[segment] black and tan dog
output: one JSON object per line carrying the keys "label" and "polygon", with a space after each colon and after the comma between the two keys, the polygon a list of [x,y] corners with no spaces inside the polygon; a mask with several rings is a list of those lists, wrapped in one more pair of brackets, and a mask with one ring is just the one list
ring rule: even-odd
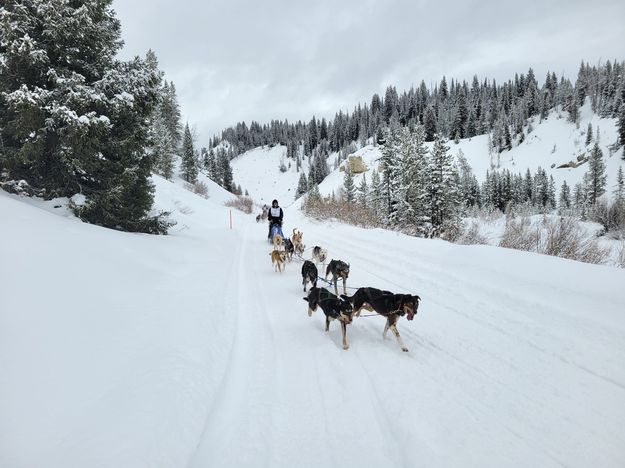
{"label": "black and tan dog", "polygon": [[338,295],[337,280],[340,277],[343,281],[343,286],[344,294],[347,294],[346,287],[346,280],[348,277],[350,269],[350,265],[340,260],[336,260],[332,259],[328,265],[325,275],[326,281],[329,274],[331,273],[335,291],[335,294]]}
{"label": "black and tan dog", "polygon": [[407,320],[412,320],[416,314],[420,303],[420,298],[418,295],[402,294],[395,294],[388,291],[384,291],[374,288],[359,288],[353,296],[341,296],[352,303],[359,316],[360,309],[365,308],[388,318],[383,333],[383,338],[386,338],[387,331],[391,328],[403,352],[409,351],[404,344],[397,329],[396,324],[399,318],[404,315],[407,315]]}
{"label": "black and tan dog", "polygon": [[286,253],[284,251],[278,250],[273,250],[269,255],[271,256],[272,264],[275,268],[275,271],[277,271],[281,273],[285,268],[285,257]]}
{"label": "black and tan dog", "polygon": [[284,244],[286,256],[286,258],[290,263],[292,259],[294,252],[294,246],[290,238],[285,238],[284,240]]}
{"label": "black and tan dog", "polygon": [[345,296],[337,297],[330,292],[322,288],[314,287],[310,289],[308,296],[303,298],[308,304],[308,312],[310,317],[317,307],[321,307],[326,317],[326,322],[325,331],[329,332],[329,325],[332,320],[339,320],[341,324],[342,339],[343,349],[347,350],[349,346],[347,339],[346,326],[352,322],[353,314],[353,310],[350,302],[345,299]]}
{"label": "black and tan dog", "polygon": [[358,317],[360,316],[361,309],[365,309],[372,312],[375,310],[370,305],[373,299],[385,294],[395,294],[390,291],[377,289],[372,287],[363,287],[358,289],[354,295],[350,297],[345,297],[349,300],[353,307],[355,316]]}
{"label": "black and tan dog", "polygon": [[314,263],[308,260],[305,260],[301,270],[303,281],[302,280],[303,288],[304,292],[306,292],[307,283],[310,282],[315,289],[317,287],[318,273],[317,268]]}

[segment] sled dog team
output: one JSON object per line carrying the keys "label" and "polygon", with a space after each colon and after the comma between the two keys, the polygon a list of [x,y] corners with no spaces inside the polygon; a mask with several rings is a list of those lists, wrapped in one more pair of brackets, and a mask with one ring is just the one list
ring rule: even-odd
{"label": "sled dog team", "polygon": [[[349,275],[350,265],[340,260],[331,259],[326,269],[327,250],[315,245],[312,250],[311,260],[305,260],[301,270],[304,293],[309,282],[311,286],[307,296],[302,299],[308,302],[308,315],[312,316],[319,306],[326,316],[325,332],[329,331],[329,325],[332,320],[339,320],[341,327],[343,349],[349,349],[347,338],[347,325],[351,324],[354,316],[359,317],[362,309],[382,315],[387,319],[383,334],[385,339],[389,329],[393,332],[403,352],[408,352],[395,325],[401,316],[406,315],[408,320],[412,321],[416,314],[421,300],[418,295],[404,294],[396,294],[390,291],[369,287],[358,288],[352,296],[348,296],[346,282]],[[290,239],[277,234],[272,237],[273,251],[269,254],[276,272],[282,272],[287,261],[292,261],[293,254],[302,255],[305,247],[302,241],[303,233],[295,228]],[[322,265],[325,270],[325,280],[331,275],[335,293],[333,294],[326,289],[317,287],[318,275],[317,265]],[[343,289],[343,294],[339,295],[337,284],[338,278],[342,279]]]}

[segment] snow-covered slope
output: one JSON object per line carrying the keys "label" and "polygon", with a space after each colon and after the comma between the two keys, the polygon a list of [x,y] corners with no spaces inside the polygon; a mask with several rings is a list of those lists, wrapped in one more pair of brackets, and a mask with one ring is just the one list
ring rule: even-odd
{"label": "snow-covered slope", "polygon": [[[484,181],[487,171],[505,169],[524,175],[528,168],[533,175],[540,166],[553,176],[558,192],[565,179],[570,187],[581,181],[588,168],[587,162],[575,168],[556,168],[561,165],[576,160],[578,156],[590,152],[599,132],[599,143],[604,155],[607,178],[607,193],[611,194],[616,184],[616,177],[619,166],[625,167],[622,148],[611,155],[609,147],[617,140],[617,119],[603,119],[593,113],[588,100],[580,110],[580,120],[578,126],[567,121],[568,113],[553,111],[545,121],[539,122],[537,118],[531,124],[533,128],[522,143],[516,143],[510,151],[488,153],[489,136],[484,135],[462,140],[457,144],[452,141],[448,143],[451,152],[455,157],[462,151],[478,180]],[[287,205],[292,202],[299,178],[294,163],[287,173],[281,174],[278,169],[281,160],[285,160],[286,148],[281,145],[271,149],[257,148],[239,156],[232,162],[235,182],[248,190],[253,199],[263,203],[276,197],[288,200]],[[320,193],[328,195],[343,185],[344,172],[335,169],[320,185]],[[368,145],[353,153],[360,156],[370,169],[377,168],[380,152],[378,147]],[[590,146],[585,146],[587,125],[592,124],[594,139]],[[355,175],[355,186],[360,185],[363,175]],[[333,162],[336,156],[332,154],[327,161]],[[370,171],[365,175],[370,182]],[[433,143],[427,143],[426,147],[431,148]],[[304,170],[307,175],[306,164]]]}
{"label": "snow-covered slope", "polygon": [[[294,161],[286,158],[286,146],[278,145],[273,147],[261,147],[251,150],[236,157],[231,163],[235,183],[241,186],[243,191],[247,190],[250,196],[260,205],[266,204],[270,206],[273,199],[278,199],[282,206],[288,206],[294,201],[300,175],[297,171]],[[306,175],[308,172],[308,162],[306,158],[302,164],[302,170]],[[286,169],[285,173],[280,171],[281,163]]]}
{"label": "snow-covered slope", "polygon": [[285,208],[285,231],[301,228],[308,248],[318,243],[352,266],[348,287],[369,286],[419,294],[423,301],[415,321],[400,320],[398,328],[410,352],[402,353],[393,337],[382,340],[383,318],[378,316],[357,318],[348,330],[350,350],[343,351],[336,321],[326,335],[321,310],[309,319],[301,288],[300,263],[295,260],[282,275],[272,271],[264,224],[234,211],[234,230],[228,228],[227,194],[210,185],[208,201],[157,177],[157,208],[172,209],[179,224],[163,237],[123,233],[81,223],[60,209],[0,192],[0,290],[0,467],[126,467],[461,466],[622,467],[625,463],[625,319],[623,315],[625,271],[486,246],[466,247],[379,230],[366,230],[340,224],[309,221],[293,206]]}

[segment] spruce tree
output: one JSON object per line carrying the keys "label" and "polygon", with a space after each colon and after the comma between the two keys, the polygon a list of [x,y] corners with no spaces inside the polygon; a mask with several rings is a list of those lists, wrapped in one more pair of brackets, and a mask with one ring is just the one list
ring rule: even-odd
{"label": "spruce tree", "polygon": [[353,203],[355,200],[355,191],[354,178],[352,172],[346,167],[343,185],[345,192],[345,200],[349,203]]}
{"label": "spruce tree", "polygon": [[357,190],[357,200],[360,205],[364,207],[368,207],[369,189],[366,178],[366,173],[364,173],[362,179],[361,183]]}
{"label": "spruce tree", "polygon": [[586,146],[590,145],[592,141],[593,137],[592,123],[591,125],[590,121],[587,128],[587,133],[585,143]]}
{"label": "spruce tree", "polygon": [[591,205],[595,205],[598,199],[605,193],[605,189],[607,177],[605,171],[605,164],[603,160],[603,153],[598,144],[596,142],[590,154],[589,167],[587,174],[588,178],[588,183],[587,187],[588,191],[588,201]]}
{"label": "spruce tree", "polygon": [[185,125],[182,148],[181,175],[185,181],[194,184],[197,180],[198,171],[193,142],[193,139],[188,124]]}
{"label": "spruce tree", "polygon": [[444,137],[438,136],[432,149],[428,173],[428,178],[427,189],[429,193],[429,202],[431,217],[431,221],[436,233],[456,225],[458,221],[456,214],[459,201],[458,188],[456,184],[457,179],[454,173],[453,159],[449,152],[449,147],[445,145]]}
{"label": "spruce tree", "polygon": [[116,229],[150,232],[165,232],[167,226],[158,218],[147,217],[153,201],[153,187],[149,179],[155,161],[147,151],[149,144],[149,121],[158,100],[161,76],[151,55],[145,60],[138,58],[128,62],[115,61],[115,57],[122,43],[119,23],[111,7],[112,0],[85,0],[81,2],[60,2],[56,0],[23,1],[9,0],[2,4],[0,25],[0,170],[10,178],[26,179],[31,185],[45,190],[46,198],[82,193],[86,198],[86,204],[73,207],[75,214],[85,221]]}
{"label": "spruce tree", "polygon": [[570,188],[564,180],[560,190],[560,193],[558,205],[561,210],[567,209],[571,207],[571,197]]}
{"label": "spruce tree", "polygon": [[222,151],[218,163],[220,167],[220,171],[222,175],[222,181],[221,186],[228,191],[233,192],[234,190],[233,178],[233,174],[232,169],[230,163],[230,159],[227,153],[224,151]]}
{"label": "spruce tree", "polygon": [[[623,94],[624,96],[623,101],[620,107],[618,125],[618,132],[619,142],[621,146],[625,146],[625,85],[623,85]],[[625,149],[623,152],[623,159],[625,159]]]}
{"label": "spruce tree", "polygon": [[172,137],[161,114],[157,112],[154,119],[152,127],[153,155],[155,162],[155,169],[164,177],[169,180],[173,177],[174,162],[173,155],[174,149],[174,145]]}
{"label": "spruce tree", "polygon": [[625,201],[625,181],[622,166],[620,166],[617,175],[617,183],[614,192],[613,192],[616,203],[623,204]]}
{"label": "spruce tree", "polygon": [[303,195],[308,191],[308,183],[305,174],[302,172],[300,176],[297,189],[295,198],[297,199]]}

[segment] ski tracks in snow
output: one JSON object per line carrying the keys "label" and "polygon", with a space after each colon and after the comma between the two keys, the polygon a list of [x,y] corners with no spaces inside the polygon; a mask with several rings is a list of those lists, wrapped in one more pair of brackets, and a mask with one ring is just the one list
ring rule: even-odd
{"label": "ski tracks in snow", "polygon": [[[568,304],[545,306],[530,292],[535,284],[516,285],[506,278],[498,285],[485,269],[478,274],[442,263],[426,252],[406,251],[404,246],[372,244],[370,232],[346,237],[326,227],[302,224],[310,248],[314,238],[336,258],[352,263],[348,287],[371,286],[422,295],[422,304],[414,322],[400,319],[398,328],[410,352],[402,353],[392,333],[383,341],[384,317],[358,318],[348,327],[349,351],[341,350],[340,325],[332,321],[329,334],[324,332],[324,315],[320,309],[309,319],[301,285],[300,262],[288,263],[284,274],[273,272],[264,226],[249,222],[242,227],[241,247],[228,296],[237,321],[230,361],[191,466],[245,467],[250,466],[431,466],[434,460],[440,466],[497,466],[555,466],[588,462],[588,454],[615,453],[614,447],[625,442],[618,429],[623,414],[614,411],[614,398],[623,397],[622,373],[605,378],[606,369],[589,369],[575,344],[568,342]],[[620,332],[593,325],[591,338],[600,332],[609,342],[621,338]],[[605,466],[615,465],[613,454],[601,460]],[[578,428],[570,434],[565,429],[573,424]],[[605,351],[597,344],[595,352]]]}

